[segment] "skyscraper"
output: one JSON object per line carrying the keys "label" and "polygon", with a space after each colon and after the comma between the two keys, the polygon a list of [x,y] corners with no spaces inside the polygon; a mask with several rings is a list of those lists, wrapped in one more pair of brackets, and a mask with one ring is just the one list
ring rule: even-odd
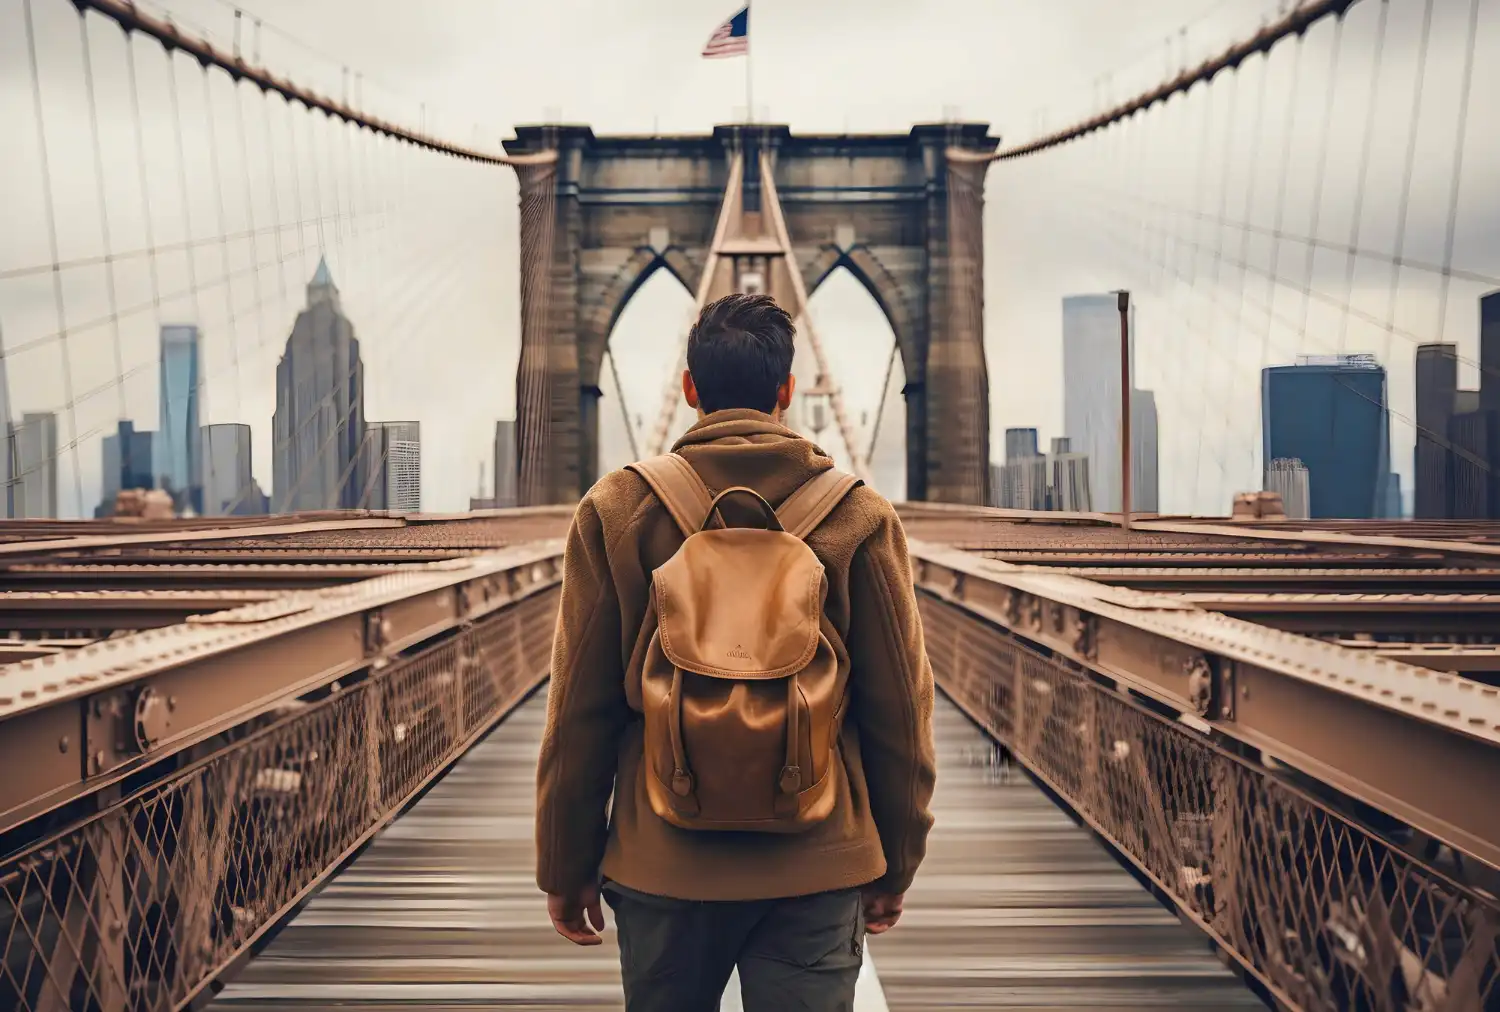
{"label": "skyscraper", "polygon": [[1389,433],[1385,370],[1369,355],[1344,355],[1321,358],[1307,357],[1295,365],[1264,368],[1262,375],[1263,459],[1297,458],[1307,466],[1310,489],[1309,512],[1311,519],[1382,517],[1387,511],[1390,484]]}
{"label": "skyscraper", "polygon": [[365,508],[405,513],[421,512],[420,424],[414,421],[371,422],[368,426],[366,477],[368,491],[363,498]]}
{"label": "skyscraper", "polygon": [[1455,412],[1449,423],[1448,432],[1449,440],[1447,517],[1461,519],[1487,519],[1500,514],[1500,498],[1496,497],[1495,463],[1500,460],[1500,412],[1481,408],[1482,391],[1459,390],[1455,399]]}
{"label": "skyscraper", "polygon": [[1005,434],[1005,462],[1009,463],[1017,460],[1034,458],[1039,456],[1038,447],[1038,431],[1034,428],[1007,428]]}
{"label": "skyscraper", "polygon": [[52,412],[24,413],[20,422],[11,427],[16,479],[14,490],[15,516],[27,518],[56,518],[58,513],[57,478],[57,416]]}
{"label": "skyscraper", "polygon": [[516,450],[516,423],[512,420],[503,420],[496,423],[493,456],[494,505],[498,508],[514,507],[518,501],[518,472]]}
{"label": "skyscraper", "polygon": [[991,504],[1003,508],[1031,510],[1044,510],[1048,508],[1048,473],[1045,459],[1039,454],[1037,429],[1032,428],[1008,428],[1005,434],[1006,460],[992,474]]}
{"label": "skyscraper", "polygon": [[1048,509],[1072,512],[1092,512],[1094,508],[1090,487],[1090,469],[1087,455],[1069,451],[1067,440],[1054,440],[1053,451],[1046,459],[1048,471]]}
{"label": "skyscraper", "polygon": [[[1458,352],[1456,344],[1446,343],[1420,345],[1416,357],[1415,386],[1417,432],[1414,465],[1413,515],[1420,518],[1500,518],[1500,291],[1485,294],[1479,301],[1480,389],[1464,390],[1457,386]],[[1390,495],[1399,498],[1399,484],[1394,481]]]}
{"label": "skyscraper", "polygon": [[1479,305],[1480,315],[1480,350],[1481,370],[1479,406],[1481,410],[1500,412],[1500,289],[1481,296]]}
{"label": "skyscraper", "polygon": [[1414,452],[1414,515],[1419,518],[1444,518],[1452,516],[1452,455],[1449,442],[1452,420],[1456,412],[1457,388],[1457,347],[1453,344],[1424,344],[1417,348],[1415,362],[1415,409],[1417,430]]}
{"label": "skyscraper", "polygon": [[1268,491],[1275,492],[1281,496],[1285,515],[1289,519],[1309,519],[1310,497],[1309,471],[1300,459],[1277,458],[1270,461],[1266,468],[1264,488]]}
{"label": "skyscraper", "polygon": [[249,425],[241,423],[219,423],[202,427],[204,492],[205,515],[253,515],[264,511],[263,496],[252,475],[252,431]]}
{"label": "skyscraper", "polygon": [[131,420],[120,420],[116,432],[103,438],[101,446],[103,466],[101,480],[101,500],[95,516],[108,516],[112,514],[118,493],[130,489],[152,489],[157,485],[154,474],[155,458],[155,433],[145,430],[137,430]]}
{"label": "skyscraper", "polygon": [[200,375],[200,340],[198,328],[192,325],[163,325],[160,334],[160,357],[159,424],[154,443],[156,458],[156,475],[162,487],[170,492],[179,511],[189,508],[201,514],[203,507],[203,489],[199,397]]}
{"label": "skyscraper", "polygon": [[321,260],[307,290],[307,307],[299,314],[277,367],[277,405],[273,420],[273,497],[277,512],[358,507],[366,483],[361,452],[366,433],[363,400],[363,373],[359,347],[349,320],[343,314],[338,294],[325,261]]}
{"label": "skyscraper", "polygon": [[[1121,451],[1121,417],[1122,413],[1119,310],[1117,293],[1066,296],[1062,301],[1064,377],[1064,429],[1076,452],[1087,458],[1092,509],[1104,512],[1118,511],[1122,506]],[[1131,427],[1132,510],[1155,511],[1158,507],[1156,466],[1157,456],[1157,427],[1154,397],[1150,392],[1132,388]],[[1128,311],[1130,373],[1135,376],[1135,304]]]}

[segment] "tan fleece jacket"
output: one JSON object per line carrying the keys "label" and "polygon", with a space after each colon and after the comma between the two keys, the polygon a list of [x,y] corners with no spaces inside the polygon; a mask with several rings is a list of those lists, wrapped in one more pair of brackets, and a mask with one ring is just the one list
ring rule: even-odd
{"label": "tan fleece jacket", "polygon": [[[850,715],[841,732],[836,804],[830,818],[804,834],[786,835],[678,830],[653,814],[638,773],[641,756],[641,648],[655,630],[645,627],[650,574],[682,544],[680,531],[640,477],[624,469],[603,477],[580,502],[567,542],[562,597],[554,644],[546,728],[539,759],[536,835],[539,885],[545,892],[567,893],[605,877],[641,892],[696,901],[779,898],[874,883],[888,892],[906,891],[925,853],[935,772],[932,730],[933,681],[924,648],[905,537],[893,507],[871,487],[858,487],[806,540],[828,572],[827,616],[849,650]],[[712,490],[747,484],[774,505],[833,462],[818,447],[758,412],[740,410],[712,413],[687,432],[675,447]]]}

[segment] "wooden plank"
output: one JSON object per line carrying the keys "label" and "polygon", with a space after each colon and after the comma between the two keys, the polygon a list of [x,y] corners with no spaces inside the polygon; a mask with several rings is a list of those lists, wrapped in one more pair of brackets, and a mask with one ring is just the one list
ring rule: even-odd
{"label": "wooden plank", "polygon": [[1031,1010],[1259,1009],[1265,1006],[1219,962],[1206,941],[1180,924],[1083,829],[1077,826],[1016,768],[1000,767],[994,746],[954,707],[943,699],[935,712],[939,772],[934,803],[936,821],[927,858],[907,899],[907,911],[896,928],[870,945],[889,1007],[900,1012],[963,1008],[1023,1008]]}
{"label": "wooden plank", "polygon": [[[314,900],[213,1004],[225,1012],[252,1012],[352,1008],[368,1012],[506,1009],[616,1010],[623,1007],[612,926],[603,946],[589,951],[569,946],[553,933],[533,881],[533,774],[544,712],[541,696],[512,716]],[[1261,1006],[1195,937],[1181,926],[1023,776],[1001,777],[990,744],[945,701],[937,710],[940,771],[932,848],[899,927],[869,946],[880,975],[862,985],[860,1007],[876,1007],[881,984],[891,1010],[993,1007],[1042,1009],[1257,1008]]]}

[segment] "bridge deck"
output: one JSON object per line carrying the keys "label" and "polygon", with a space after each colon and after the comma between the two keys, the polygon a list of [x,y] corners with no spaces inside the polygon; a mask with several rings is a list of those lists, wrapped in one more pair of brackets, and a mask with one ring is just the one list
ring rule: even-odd
{"label": "bridge deck", "polygon": [[[992,746],[946,702],[937,711],[940,773],[932,848],[899,929],[869,946],[877,978],[862,983],[858,1009],[909,1009],[1004,1007],[1036,1009],[1257,1008],[1259,1004],[1208,951],[1025,778],[996,767]],[[280,1012],[338,1007],[368,1009],[616,1009],[622,1006],[612,930],[600,950],[573,949],[553,934],[532,881],[532,776],[542,717],[540,697],[519,710],[318,896],[217,1000],[214,1007],[230,1012]]]}

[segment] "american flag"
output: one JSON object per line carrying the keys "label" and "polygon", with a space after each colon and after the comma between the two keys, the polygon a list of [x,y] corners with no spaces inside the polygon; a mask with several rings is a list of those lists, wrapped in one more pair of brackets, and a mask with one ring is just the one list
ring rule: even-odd
{"label": "american flag", "polygon": [[749,7],[747,6],[719,26],[707,43],[701,55],[705,58],[724,58],[748,54],[748,27]]}

